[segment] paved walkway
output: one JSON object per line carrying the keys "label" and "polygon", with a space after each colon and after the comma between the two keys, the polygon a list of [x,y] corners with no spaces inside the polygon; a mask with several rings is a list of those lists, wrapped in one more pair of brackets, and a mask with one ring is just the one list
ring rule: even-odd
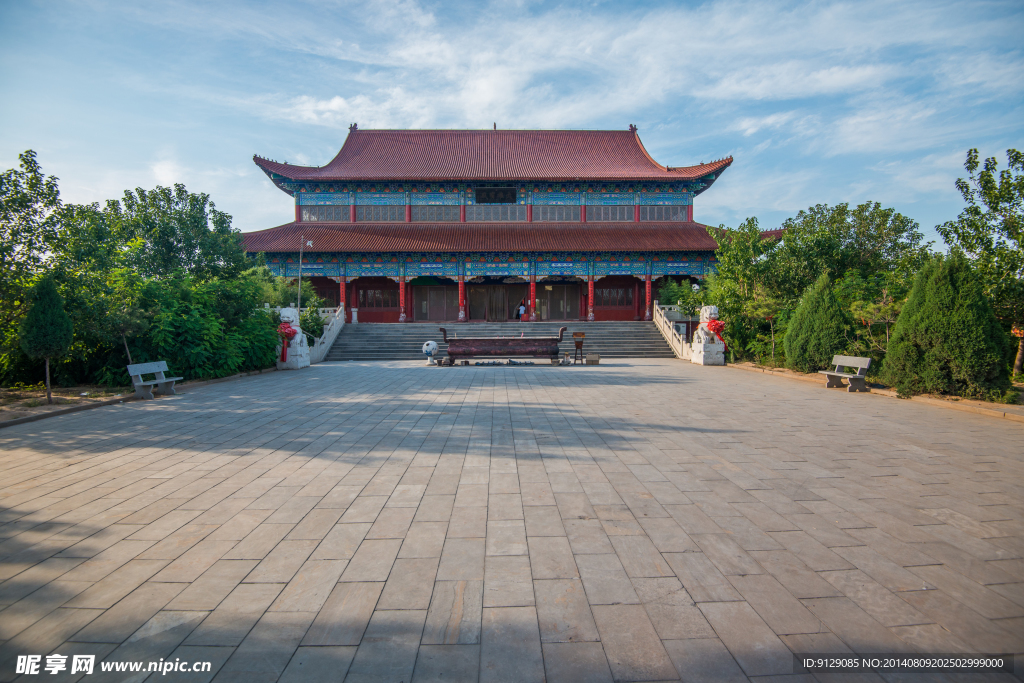
{"label": "paved walkway", "polygon": [[[1023,652],[1024,633],[1024,428],[1017,423],[876,396],[853,394],[737,370],[656,360],[589,367],[426,368],[417,363],[338,363],[213,385],[174,398],[109,407],[0,430],[0,680],[12,681],[18,654],[97,654],[97,661],[210,661],[211,672],[156,674],[150,680],[283,681],[740,681],[794,672],[792,652]],[[143,680],[148,674],[101,674],[25,676],[23,680]]]}

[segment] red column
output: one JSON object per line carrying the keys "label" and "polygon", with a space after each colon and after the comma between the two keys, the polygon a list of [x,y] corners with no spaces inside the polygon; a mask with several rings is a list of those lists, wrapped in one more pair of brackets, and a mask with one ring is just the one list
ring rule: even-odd
{"label": "red column", "polygon": [[537,301],[536,290],[536,275],[531,273],[530,278],[530,284],[529,321],[534,323],[537,319],[536,308]]}
{"label": "red column", "polygon": [[465,223],[466,221],[466,206],[461,204],[460,209],[460,222]]}
{"label": "red column", "polygon": [[688,216],[687,220],[691,222],[693,221],[693,206],[692,204],[687,207],[687,216]]}
{"label": "red column", "polygon": [[592,274],[588,276],[588,306],[587,321],[595,321],[594,310],[594,279]]}
{"label": "red column", "polygon": [[301,221],[301,209],[300,205],[296,204],[295,207],[295,219],[296,223]]}
{"label": "red column", "polygon": [[533,206],[531,205],[527,205],[527,222],[532,222],[533,218]]}
{"label": "red column", "polygon": [[639,284],[634,278],[633,282],[634,294],[634,320],[637,321],[642,319],[640,312],[640,308],[641,304]]}
{"label": "red column", "polygon": [[339,290],[339,305],[343,315],[345,314],[346,298],[346,277],[342,276],[340,279]]}
{"label": "red column", "polygon": [[634,205],[634,222],[639,222],[640,220],[640,206],[638,205]]}
{"label": "red column", "polygon": [[400,311],[399,322],[406,322],[407,318],[405,310],[406,292],[406,286],[405,277],[403,274],[399,279],[399,297]]}
{"label": "red column", "polygon": [[587,222],[586,213],[586,205],[581,205],[580,208],[580,222],[585,223]]}
{"label": "red column", "polygon": [[407,204],[405,208],[406,212],[405,211],[406,219],[405,217],[406,222],[411,222],[412,220],[412,216],[411,207],[412,206]]}
{"label": "red column", "polygon": [[645,309],[644,320],[649,322],[652,318],[652,283],[651,274],[647,273],[645,276]]}
{"label": "red column", "polygon": [[355,223],[357,220],[357,208],[355,204],[350,206],[350,222]]}
{"label": "red column", "polygon": [[459,274],[458,277],[458,293],[459,307],[458,322],[466,322],[467,318],[465,300],[465,288],[464,275]]}

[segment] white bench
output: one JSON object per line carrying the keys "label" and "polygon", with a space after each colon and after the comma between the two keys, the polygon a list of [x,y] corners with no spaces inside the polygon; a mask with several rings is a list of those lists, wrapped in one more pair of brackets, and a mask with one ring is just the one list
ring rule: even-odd
{"label": "white bench", "polygon": [[[168,367],[165,361],[127,365],[127,369],[132,379],[136,397],[147,399],[153,399],[153,386],[156,386],[156,393],[163,395],[172,395],[176,394],[174,387],[175,382],[184,378],[180,377],[164,377]],[[143,380],[143,375],[154,374],[155,378],[151,380]]]}
{"label": "white bench", "polygon": [[[823,370],[818,372],[827,376],[826,388],[843,387],[842,379],[846,378],[849,382],[848,392],[868,392],[869,390],[866,385],[866,374],[871,362],[870,358],[835,355],[832,360],[833,370]],[[846,367],[856,369],[855,374],[845,372]]]}

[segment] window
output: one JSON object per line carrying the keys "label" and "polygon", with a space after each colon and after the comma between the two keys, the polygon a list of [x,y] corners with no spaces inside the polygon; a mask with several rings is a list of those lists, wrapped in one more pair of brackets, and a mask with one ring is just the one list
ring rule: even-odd
{"label": "window", "polygon": [[640,206],[640,221],[687,221],[687,207],[683,205],[660,205],[658,206]]}
{"label": "window", "polygon": [[479,188],[475,190],[475,200],[477,204],[516,204],[516,188]]}
{"label": "window", "polygon": [[460,221],[460,206],[427,205],[412,205],[412,221],[437,222],[456,222]]}
{"label": "window", "polygon": [[623,288],[605,288],[595,289],[595,306],[606,307],[633,307],[633,295],[634,291],[632,287],[625,287]]}
{"label": "window", "polygon": [[385,290],[377,289],[360,289],[358,299],[358,308],[380,309],[383,308],[398,308],[399,293],[397,289],[389,289]]}
{"label": "window", "polygon": [[588,222],[616,221],[634,221],[634,209],[633,205],[611,205],[607,206],[587,206],[587,218]]}
{"label": "window", "polygon": [[580,222],[580,206],[550,205],[535,205],[533,212],[533,220],[536,222]]}
{"label": "window", "polygon": [[357,221],[362,222],[405,222],[405,205],[375,205],[371,206],[357,206]]}
{"label": "window", "polygon": [[350,219],[350,207],[346,205],[334,206],[336,205],[321,205],[317,206],[301,206],[301,221],[306,222],[348,222]]}
{"label": "window", "polygon": [[466,207],[466,217],[468,222],[479,221],[526,221],[527,206],[523,205],[514,205],[471,205]]}

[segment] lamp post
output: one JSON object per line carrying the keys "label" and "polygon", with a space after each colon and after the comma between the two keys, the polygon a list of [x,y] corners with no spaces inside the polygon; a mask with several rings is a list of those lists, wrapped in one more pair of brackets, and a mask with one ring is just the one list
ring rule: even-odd
{"label": "lamp post", "polygon": [[312,247],[312,241],[305,241],[304,235],[300,237],[300,244],[299,265],[298,278],[297,309],[301,316],[301,283],[302,269],[304,246],[308,245],[308,246]]}

